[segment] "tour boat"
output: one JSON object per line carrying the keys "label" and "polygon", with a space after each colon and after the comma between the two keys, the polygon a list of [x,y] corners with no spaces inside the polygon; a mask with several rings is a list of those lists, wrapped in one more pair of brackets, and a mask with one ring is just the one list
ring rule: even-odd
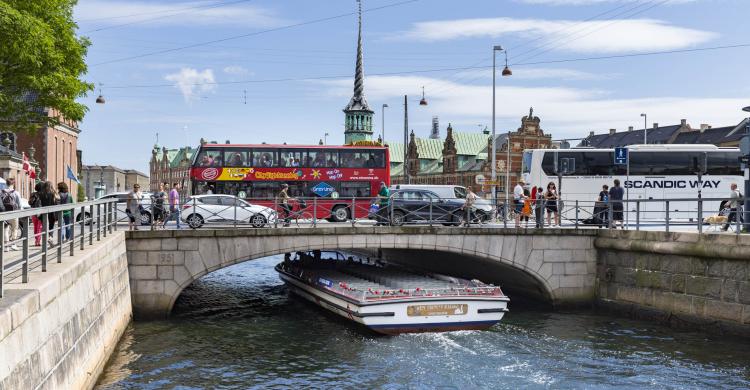
{"label": "tour boat", "polygon": [[330,311],[382,334],[463,330],[479,330],[486,329],[499,322],[508,310],[509,299],[502,291],[500,287],[474,280],[466,280],[444,275],[419,273],[378,260],[372,261],[348,257],[339,252],[316,251],[309,253],[298,253],[294,259],[287,253],[284,261],[275,267],[281,278],[294,293]]}

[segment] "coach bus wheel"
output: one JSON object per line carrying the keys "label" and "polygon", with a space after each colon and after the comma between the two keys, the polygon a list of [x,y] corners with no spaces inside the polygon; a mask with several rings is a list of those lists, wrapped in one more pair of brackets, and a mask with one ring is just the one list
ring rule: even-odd
{"label": "coach bus wheel", "polygon": [[187,218],[187,222],[190,228],[195,229],[200,228],[204,223],[203,217],[198,214],[192,214]]}
{"label": "coach bus wheel", "polygon": [[349,216],[349,211],[347,207],[345,206],[340,205],[333,208],[331,215],[332,222],[345,222],[348,220]]}

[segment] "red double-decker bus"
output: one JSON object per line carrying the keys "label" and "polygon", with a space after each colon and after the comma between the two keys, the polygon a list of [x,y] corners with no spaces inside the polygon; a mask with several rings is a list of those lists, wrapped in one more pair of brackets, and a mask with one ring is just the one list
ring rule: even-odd
{"label": "red double-decker bus", "polygon": [[[270,205],[279,192],[283,183],[289,184],[289,196],[297,198],[306,198],[310,212],[322,219],[328,219],[334,222],[342,222],[352,217],[359,218],[366,216],[371,199],[377,196],[381,181],[390,186],[389,154],[388,148],[380,146],[337,146],[203,144],[196,152],[191,171],[192,193],[196,195],[210,193],[234,195],[254,203]],[[352,198],[355,206],[352,211]]]}

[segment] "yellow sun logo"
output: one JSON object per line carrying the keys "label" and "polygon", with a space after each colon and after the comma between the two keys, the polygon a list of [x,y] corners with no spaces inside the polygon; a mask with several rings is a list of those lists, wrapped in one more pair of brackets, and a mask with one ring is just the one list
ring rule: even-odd
{"label": "yellow sun logo", "polygon": [[321,175],[320,170],[313,169],[312,174],[313,178],[318,179],[319,179]]}

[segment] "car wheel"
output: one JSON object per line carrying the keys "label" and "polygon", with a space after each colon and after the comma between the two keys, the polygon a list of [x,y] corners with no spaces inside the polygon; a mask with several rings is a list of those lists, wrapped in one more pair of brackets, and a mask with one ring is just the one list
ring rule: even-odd
{"label": "car wheel", "polygon": [[464,219],[460,216],[453,214],[452,213],[449,217],[450,222],[451,221],[448,225],[451,226],[461,226],[462,223]]}
{"label": "car wheel", "polygon": [[151,213],[149,212],[144,212],[142,213],[141,214],[141,225],[151,225],[152,219]]}
{"label": "car wheel", "polygon": [[85,225],[89,225],[92,223],[91,218],[91,216],[89,212],[85,212],[83,213],[79,213],[76,218],[76,222],[79,223],[81,222],[83,218],[85,218],[87,222],[85,222]]}
{"label": "car wheel", "polygon": [[267,221],[266,217],[261,214],[254,214],[250,219],[250,224],[255,228],[260,228],[265,226],[267,222]]}
{"label": "car wheel", "polygon": [[476,218],[480,223],[484,223],[488,221],[489,219],[489,215],[485,211],[479,210],[476,213]]}
{"label": "car wheel", "polygon": [[393,211],[392,215],[391,224],[394,226],[401,226],[405,224],[406,222],[406,216],[404,212],[403,211],[395,210],[397,211]]}
{"label": "car wheel", "polygon": [[349,211],[347,207],[345,206],[340,205],[333,208],[331,218],[333,223],[334,222],[346,222],[349,218]]}
{"label": "car wheel", "polygon": [[187,219],[188,226],[193,229],[195,229],[199,228],[204,224],[204,220],[203,217],[198,214],[191,214]]}

